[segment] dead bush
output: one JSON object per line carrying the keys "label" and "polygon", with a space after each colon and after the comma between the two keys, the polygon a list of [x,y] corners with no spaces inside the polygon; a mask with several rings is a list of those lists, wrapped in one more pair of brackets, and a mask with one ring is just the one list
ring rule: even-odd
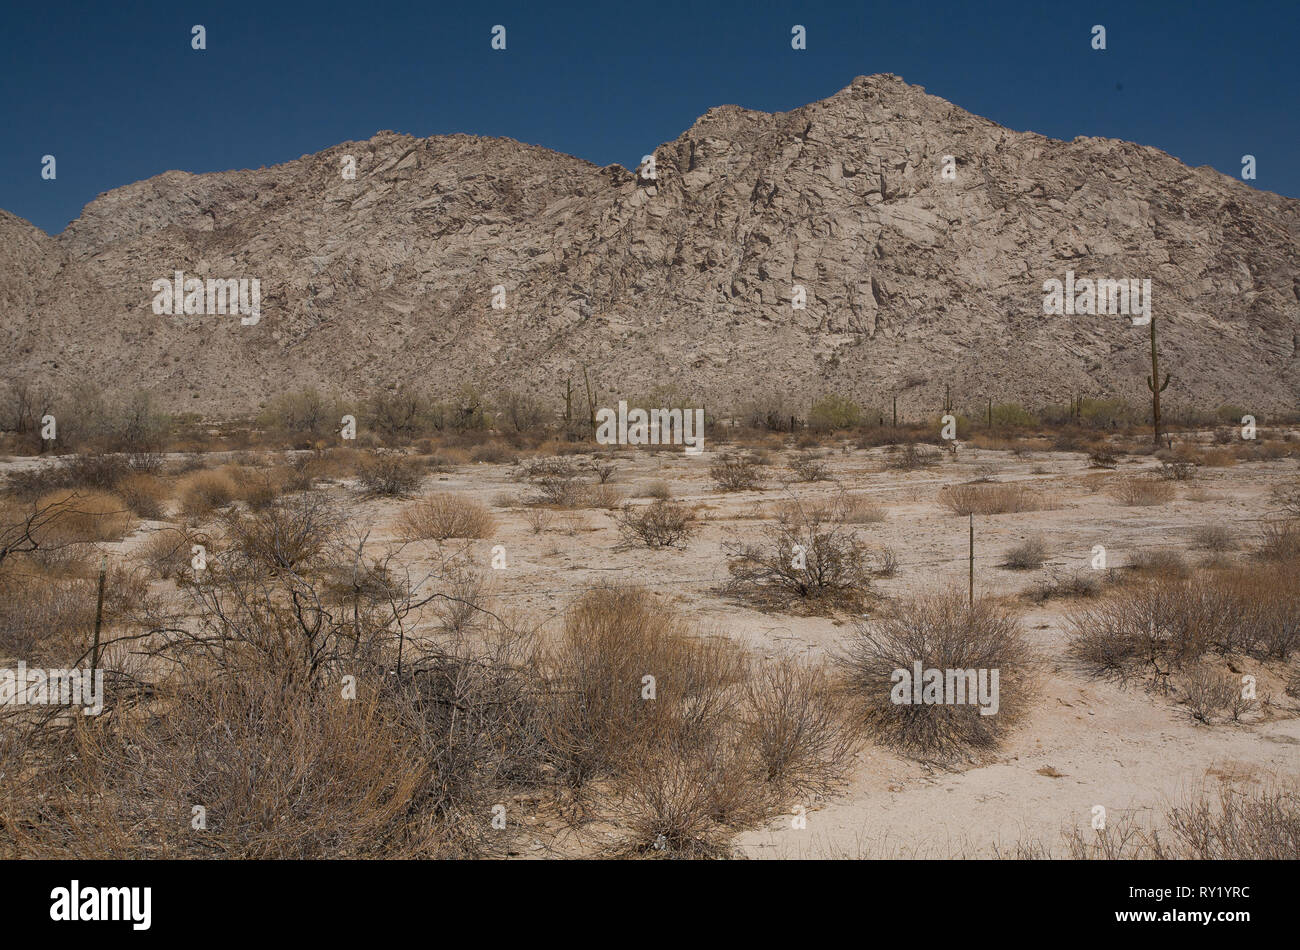
{"label": "dead bush", "polygon": [[1046,543],[1041,537],[1032,537],[1008,550],[1003,557],[1003,566],[1013,570],[1034,570],[1040,568],[1047,556]]}
{"label": "dead bush", "polygon": [[210,539],[207,535],[184,528],[165,527],[153,532],[135,550],[134,557],[159,578],[165,580],[174,578],[179,582],[192,578],[193,574],[192,564],[194,545],[202,545],[209,556],[215,553]]}
{"label": "dead bush", "polygon": [[1195,663],[1177,679],[1185,701],[1194,719],[1207,724],[1217,715],[1232,704],[1241,691],[1234,681],[1206,663]]}
{"label": "dead bush", "polygon": [[487,537],[495,526],[495,521],[489,511],[477,501],[450,493],[436,493],[424,497],[404,510],[398,520],[399,529],[406,539],[440,541],[452,538],[481,539]]}
{"label": "dead bush", "polygon": [[154,475],[141,473],[128,475],[117,483],[117,491],[129,509],[140,518],[148,520],[161,520],[165,513],[164,504],[170,495],[169,485]]}
{"label": "dead bush", "polygon": [[899,470],[909,471],[936,466],[941,462],[941,453],[932,447],[915,443],[907,443],[889,456],[886,463],[888,468]]}
{"label": "dead bush", "polygon": [[1095,596],[1101,590],[1102,582],[1096,571],[1088,569],[1070,569],[1050,567],[1045,575],[1025,592],[1025,596],[1032,602],[1043,603],[1055,598],[1087,598]]}
{"label": "dead bush", "polygon": [[767,782],[800,794],[828,794],[840,786],[859,739],[852,727],[848,696],[842,685],[832,681],[824,668],[786,659],[776,662],[759,664],[745,681],[746,740],[755,748]]}
{"label": "dead bush", "polygon": [[319,559],[339,536],[342,526],[341,515],[325,496],[308,494],[288,498],[259,511],[242,512],[230,510],[219,519],[230,548],[263,567],[275,571],[301,571],[306,565]]}
{"label": "dead bush", "polygon": [[566,611],[563,635],[549,663],[556,685],[547,733],[561,774],[574,786],[594,777],[612,774],[644,751],[651,740],[663,751],[687,748],[695,740],[721,733],[739,705],[738,688],[744,677],[744,658],[730,642],[701,640],[682,632],[690,627],[674,609],[647,592],[632,587],[591,590]]}
{"label": "dead bush", "polygon": [[1266,561],[1300,561],[1300,520],[1290,520],[1266,522],[1262,525],[1258,543],[1254,551],[1255,556]]}
{"label": "dead bush", "polygon": [[121,539],[133,525],[134,521],[124,501],[116,494],[92,490],[61,489],[42,496],[35,503],[38,509],[49,508],[54,515],[45,528],[43,539],[51,543],[92,542]]}
{"label": "dead bush", "polygon": [[209,516],[214,510],[227,506],[234,501],[238,493],[238,487],[230,475],[224,471],[200,470],[181,477],[177,483],[177,495],[179,499],[181,512],[187,516],[201,518]]}
{"label": "dead bush", "polygon": [[1236,538],[1230,529],[1223,525],[1217,524],[1211,524],[1195,528],[1192,532],[1192,539],[1195,546],[1200,549],[1217,553],[1221,553],[1236,550],[1239,545]]}
{"label": "dead bush", "polygon": [[1168,481],[1137,477],[1121,479],[1112,489],[1112,495],[1121,503],[1128,506],[1151,506],[1164,504],[1174,500],[1176,493],[1174,487]]}
{"label": "dead bush", "polygon": [[678,503],[660,500],[643,507],[628,505],[614,518],[625,543],[632,545],[641,544],[653,550],[668,547],[685,548],[695,529],[695,518],[692,510]]}
{"label": "dead bush", "polygon": [[363,457],[357,467],[357,478],[364,491],[368,494],[393,497],[406,495],[416,490],[423,478],[423,468],[418,462],[399,452],[382,450]]}
{"label": "dead bush", "polygon": [[790,461],[789,465],[797,481],[804,482],[810,482],[825,481],[830,479],[830,472],[829,467],[823,459],[814,453],[801,453]]}
{"label": "dead bush", "polygon": [[710,465],[709,472],[717,490],[726,492],[760,490],[763,486],[765,480],[755,460],[747,456],[723,455]]}
{"label": "dead bush", "polygon": [[[992,751],[1026,713],[1035,691],[1036,662],[1013,612],[988,598],[968,605],[965,591],[955,591],[890,604],[878,618],[857,622],[842,661],[861,723],[885,744],[922,759],[946,762]],[[918,667],[922,671],[922,683],[912,683]]]}
{"label": "dead bush", "polygon": [[885,509],[876,501],[865,495],[852,495],[842,492],[836,496],[831,509],[831,516],[834,520],[847,524],[873,524],[885,522],[887,516]]}
{"label": "dead bush", "polygon": [[1042,510],[1046,505],[1029,487],[1016,483],[995,483],[991,484],[969,484],[946,486],[940,493],[940,501],[954,513],[960,515],[989,515]]}
{"label": "dead bush", "polygon": [[858,609],[870,589],[871,575],[866,566],[865,549],[853,529],[826,522],[827,511],[795,504],[786,506],[779,513],[776,524],[765,529],[763,539],[757,543],[723,545],[731,578],[724,588],[727,593],[760,605],[785,608],[798,604],[807,609]]}

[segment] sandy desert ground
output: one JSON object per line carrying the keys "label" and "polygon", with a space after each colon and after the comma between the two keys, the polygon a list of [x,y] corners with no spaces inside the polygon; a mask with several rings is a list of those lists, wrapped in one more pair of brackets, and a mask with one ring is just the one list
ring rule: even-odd
{"label": "sandy desert ground", "polygon": [[[856,617],[843,611],[805,613],[756,609],[723,590],[728,575],[724,544],[753,539],[781,503],[828,504],[847,494],[877,503],[885,518],[851,527],[870,549],[891,549],[898,561],[894,576],[878,577],[861,616],[870,617],[883,602],[968,584],[968,521],[939,502],[942,488],[975,481],[1024,484],[1043,500],[1046,509],[975,517],[975,592],[1013,605],[1042,661],[1040,688],[1031,712],[991,757],[947,767],[925,764],[868,741],[857,754],[841,792],[806,801],[807,825],[779,816],[735,836],[735,853],[752,858],[926,856],[991,857],[1029,841],[1055,845],[1064,829],[1086,827],[1094,806],[1141,821],[1154,819],[1166,805],[1208,781],[1225,780],[1249,786],[1300,776],[1300,702],[1285,693],[1285,671],[1242,658],[1230,660],[1232,672],[1257,674],[1266,706],[1239,723],[1197,723],[1177,695],[1091,677],[1065,655],[1067,618],[1081,603],[1069,595],[1035,602],[1025,592],[1048,576],[1093,572],[1103,585],[1120,584],[1144,551],[1178,551],[1189,566],[1214,558],[1247,562],[1261,524],[1273,517],[1272,489],[1296,479],[1297,461],[1287,458],[1199,468],[1189,479],[1172,482],[1173,500],[1150,506],[1124,506],[1112,494],[1114,486],[1130,476],[1157,477],[1161,462],[1150,456],[1122,456],[1114,470],[1092,467],[1086,453],[1021,446],[1016,452],[968,445],[932,467],[906,472],[889,466],[896,447],[859,448],[844,440],[813,450],[827,466],[827,480],[796,482],[786,464],[802,451],[776,440],[765,453],[767,486],[759,491],[719,492],[708,473],[718,445],[698,459],[675,449],[606,451],[600,458],[615,465],[609,507],[547,510],[536,527],[528,521],[530,489],[517,464],[465,463],[426,473],[417,493],[448,492],[475,499],[492,510],[497,522],[487,538],[450,543],[484,574],[491,602],[545,632],[556,627],[566,607],[585,590],[614,583],[640,585],[671,601],[707,635],[732,638],[761,657],[791,656],[833,660],[840,653]],[[674,499],[695,510],[701,528],[685,549],[651,550],[622,543],[615,519],[618,504],[646,504],[653,484],[666,483]],[[397,518],[411,498],[368,498],[344,475],[321,484],[377,547],[401,540]],[[591,854],[612,831],[597,823],[578,831],[536,802],[537,811],[525,819],[534,834],[519,852],[527,856]],[[114,559],[129,559],[154,532],[185,520],[172,509],[163,520],[143,521],[125,538],[102,545]],[[1047,558],[1037,570],[1002,567],[1006,550],[1035,536],[1045,540]],[[1207,524],[1227,528],[1237,550],[1215,553],[1200,550],[1193,532]],[[402,550],[411,564],[434,563],[440,549],[429,541]],[[1105,546],[1108,572],[1092,567],[1096,545]],[[33,459],[10,459],[6,472],[33,466]],[[170,581],[153,581],[156,591],[175,590]],[[490,566],[504,548],[505,569]]]}

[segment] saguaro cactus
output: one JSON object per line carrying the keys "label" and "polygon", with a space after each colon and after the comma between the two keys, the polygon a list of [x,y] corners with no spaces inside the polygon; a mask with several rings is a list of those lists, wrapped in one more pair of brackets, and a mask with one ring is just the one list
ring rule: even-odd
{"label": "saguaro cactus", "polygon": [[1160,382],[1156,328],[1156,324],[1154,314],[1150,319],[1150,344],[1152,371],[1147,380],[1148,387],[1152,394],[1153,432],[1153,443],[1158,447],[1160,443],[1160,394],[1169,386],[1170,376],[1166,373],[1164,380]]}
{"label": "saguaro cactus", "polygon": [[950,385],[945,383],[945,394],[943,410],[946,415],[952,413],[952,404],[950,392]]}

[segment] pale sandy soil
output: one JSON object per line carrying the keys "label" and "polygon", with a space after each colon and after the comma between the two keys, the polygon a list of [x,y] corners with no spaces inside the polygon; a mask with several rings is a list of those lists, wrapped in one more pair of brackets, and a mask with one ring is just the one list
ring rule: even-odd
{"label": "pale sandy soil", "polygon": [[[705,525],[685,552],[622,548],[609,511],[578,510],[571,527],[561,511],[541,534],[531,532],[522,505],[499,507],[502,495],[530,498],[535,490],[509,465],[472,464],[426,478],[420,490],[465,493],[492,507],[498,526],[491,538],[467,543],[471,559],[488,575],[497,607],[517,611],[532,625],[553,630],[563,609],[586,588],[614,582],[643,584],[675,602],[706,633],[734,637],[761,655],[832,656],[851,630],[851,617],[808,617],[750,610],[717,590],[727,575],[723,542],[755,539],[762,523],[755,517],[784,498],[829,498],[841,489],[871,496],[888,511],[885,523],[857,526],[868,546],[892,546],[901,563],[897,576],[876,583],[886,597],[967,585],[967,522],[938,503],[940,486],[971,480],[991,464],[997,481],[1028,480],[1059,504],[1051,510],[976,518],[976,587],[980,593],[1009,597],[1025,591],[1044,571],[1012,571],[998,567],[1007,548],[1036,533],[1047,539],[1050,566],[1087,569],[1094,544],[1106,546],[1110,566],[1122,566],[1136,551],[1175,547],[1194,562],[1206,556],[1192,549],[1191,530],[1206,524],[1227,525],[1249,547],[1267,515],[1269,486],[1297,476],[1294,459],[1200,470],[1194,480],[1177,484],[1177,500],[1155,507],[1124,507],[1103,486],[1116,479],[1158,466],[1154,459],[1126,459],[1115,472],[1091,471],[1081,453],[1039,452],[1020,459],[1008,452],[965,448],[959,460],[914,473],[887,470],[884,449],[828,452],[834,482],[779,484],[793,451],[772,452],[769,487],[760,492],[718,493],[707,475],[714,445],[702,460],[676,451],[620,453],[613,485],[642,504],[646,484],[662,479],[680,501],[697,506]],[[1266,721],[1240,725],[1199,726],[1173,699],[1086,678],[1065,659],[1065,615],[1078,604],[1057,599],[1037,606],[1018,599],[1027,632],[1044,657],[1046,672],[1035,708],[992,761],[960,771],[935,770],[872,745],[862,752],[847,789],[827,800],[801,803],[808,808],[806,830],[784,817],[737,837],[739,852],[752,857],[985,856],[1020,841],[1041,840],[1056,848],[1062,828],[1086,825],[1095,804],[1115,813],[1153,816],[1171,799],[1215,774],[1262,781],[1273,775],[1300,776],[1300,711],[1273,678],[1260,674],[1261,687],[1278,705]],[[394,538],[394,517],[406,502],[362,500],[344,484],[333,487],[353,522],[371,526],[373,544]],[[158,525],[150,523],[116,547],[126,552]],[[493,546],[505,546],[508,568],[490,570]],[[432,563],[432,549],[409,549],[414,561]]]}

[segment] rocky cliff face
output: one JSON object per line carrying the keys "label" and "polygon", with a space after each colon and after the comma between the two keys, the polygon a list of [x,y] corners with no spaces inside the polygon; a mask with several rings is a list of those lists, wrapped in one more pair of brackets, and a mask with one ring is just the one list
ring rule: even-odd
{"label": "rocky cliff face", "polygon": [[[729,106],[712,109],[676,140],[655,150],[655,179],[508,140],[459,135],[421,139],[385,132],[271,168],[203,175],[172,172],[101,195],[57,239],[0,212],[0,355],[10,376],[153,390],[170,410],[239,415],[285,389],[306,385],[358,394],[395,383],[446,391],[460,382],[537,392],[558,403],[565,376],[586,364],[606,397],[633,396],[670,384],[722,408],[762,393],[781,393],[795,403],[829,390],[881,403],[897,392],[906,411],[936,410],[947,382],[959,407],[982,405],[986,397],[1035,404],[1077,392],[1145,399],[1146,331],[1122,315],[1043,315],[1044,280],[1066,278],[1150,279],[1171,403],[1209,407],[1227,401],[1266,411],[1300,405],[1300,201],[1259,192],[1210,169],[1190,169],[1156,148],[1087,137],[1067,143],[1002,128],[889,75],[860,78],[831,98],[775,116]],[[154,315],[151,284],[178,271],[197,278],[258,278],[262,294],[262,320],[249,327],[232,315]],[[791,308],[793,285],[806,287],[806,309]],[[505,287],[506,310],[491,307],[496,285]],[[345,155],[356,158],[355,180],[341,175]]]}

